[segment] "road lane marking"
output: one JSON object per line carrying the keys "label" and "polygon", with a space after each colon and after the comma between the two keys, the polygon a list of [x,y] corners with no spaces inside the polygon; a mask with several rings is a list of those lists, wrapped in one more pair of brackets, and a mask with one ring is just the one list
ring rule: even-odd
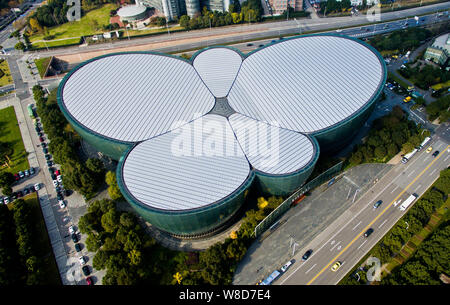
{"label": "road lane marking", "polygon": [[437,169],[434,169],[430,174],[429,176],[431,176],[435,173]]}
{"label": "road lane marking", "polygon": [[361,221],[356,225],[355,224],[355,228],[354,226],[352,230],[353,232],[356,228],[357,227],[363,222]]}
{"label": "road lane marking", "polygon": [[[312,254],[310,258],[311,258],[316,254],[326,245],[331,241],[332,241],[331,245],[333,245],[335,241],[335,240],[332,240],[332,239],[340,233],[346,226],[341,226],[341,228],[334,234],[329,238],[327,242],[322,245],[319,249]],[[302,264],[301,264],[291,273],[286,276],[282,281],[280,284],[282,284],[286,281],[294,274],[304,265]],[[367,204],[366,207],[362,208],[359,212],[350,219],[347,223],[351,222],[364,211],[365,208],[371,204]],[[374,198],[374,200],[380,196],[387,188],[391,186],[391,184],[387,184]],[[394,180],[398,178],[401,174],[399,174]],[[362,199],[361,197],[358,201]],[[411,163],[409,166],[412,165]]]}
{"label": "road lane marking", "polygon": [[398,186],[398,184],[390,193],[392,194],[393,193],[397,190]]}
{"label": "road lane marking", "polygon": [[[326,245],[332,241],[331,244],[332,246],[336,240],[332,240],[347,226],[341,226],[341,228],[334,234],[328,239],[326,243],[322,244],[318,250],[314,252],[313,253],[310,258],[311,258],[316,254]],[[282,284],[285,282],[303,266],[305,264],[301,264],[292,272],[285,277],[280,284]],[[365,210],[365,208],[369,206],[371,204],[368,204],[363,208],[346,223],[350,223]],[[381,195],[387,188],[391,186],[391,184],[387,184],[374,198],[372,201],[373,201]],[[393,181],[401,176],[403,174],[399,174],[391,181]],[[411,163],[406,167],[408,168],[413,164]],[[361,198],[357,200],[359,201],[363,198],[361,196]],[[366,193],[365,195],[369,196],[370,195]],[[401,201],[403,200],[399,200],[399,204]],[[395,172],[395,169],[392,171]]]}
{"label": "road lane marking", "polygon": [[367,238],[357,249],[359,250],[367,241]]}
{"label": "road lane marking", "polygon": [[378,228],[380,228],[386,223],[388,219],[387,219],[382,223],[380,224]]}
{"label": "road lane marking", "polygon": [[314,264],[311,268],[306,271],[305,274],[309,273],[317,264]]}
{"label": "road lane marking", "polygon": [[[318,273],[306,284],[309,285],[319,276],[335,261],[357,240],[360,236],[364,232],[380,217],[382,216],[393,203],[395,201],[401,197],[431,166],[443,155],[441,154],[436,157],[432,162],[428,164],[426,168],[415,177],[412,182],[410,182],[407,186],[391,203],[387,205],[383,211],[375,217],[375,219],[366,226],[344,249],[333,259]],[[450,145],[447,145],[446,149],[450,148]]]}
{"label": "road lane marking", "polygon": [[340,241],[334,245],[330,250],[330,251],[335,250],[333,249],[341,243],[341,241]]}
{"label": "road lane marking", "polygon": [[415,171],[416,170],[412,170],[407,176],[408,177],[410,177]]}

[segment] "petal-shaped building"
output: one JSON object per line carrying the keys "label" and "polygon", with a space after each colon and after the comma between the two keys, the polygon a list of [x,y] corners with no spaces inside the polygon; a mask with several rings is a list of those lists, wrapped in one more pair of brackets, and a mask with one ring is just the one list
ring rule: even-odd
{"label": "petal-shaped building", "polygon": [[63,113],[77,132],[95,148],[119,162],[117,172],[119,186],[127,201],[148,221],[162,230],[180,236],[190,236],[212,232],[222,226],[239,210],[250,186],[255,184],[264,194],[288,195],[301,186],[312,172],[321,150],[335,150],[348,143],[371,113],[386,79],[386,68],[382,57],[372,48],[359,40],[337,35],[306,35],[287,39],[271,44],[246,55],[230,47],[212,47],[197,52],[190,61],[173,56],[151,52],[114,53],[92,59],[81,64],[67,74],[58,88],[58,103]]}

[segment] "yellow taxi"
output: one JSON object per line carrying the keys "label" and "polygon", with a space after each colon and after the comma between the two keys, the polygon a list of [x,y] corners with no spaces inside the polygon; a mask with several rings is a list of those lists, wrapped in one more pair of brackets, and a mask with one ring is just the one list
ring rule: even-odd
{"label": "yellow taxi", "polygon": [[335,272],[340,268],[341,264],[341,262],[337,261],[339,262],[337,262],[331,267],[331,271]]}
{"label": "yellow taxi", "polygon": [[431,146],[427,148],[429,149],[426,150],[426,153],[430,153],[431,152],[433,148]]}

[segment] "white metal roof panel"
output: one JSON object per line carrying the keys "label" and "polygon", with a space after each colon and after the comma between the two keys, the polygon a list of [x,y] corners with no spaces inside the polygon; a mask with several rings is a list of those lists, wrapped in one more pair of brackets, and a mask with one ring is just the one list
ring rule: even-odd
{"label": "white metal roof panel", "polygon": [[[181,127],[173,131],[138,144],[127,156],[122,169],[124,183],[131,194],[142,203],[154,208],[173,211],[194,209],[211,204],[228,196],[241,186],[248,179],[250,172],[250,167],[246,158],[236,141],[232,130],[225,117],[209,114],[197,120]],[[235,147],[234,152],[226,151],[227,145]]]}
{"label": "white metal roof panel", "polygon": [[62,95],[64,105],[73,118],[86,127],[99,134],[114,139],[131,142],[141,141],[161,134],[171,130],[178,121],[190,121],[199,117],[211,110],[215,102],[214,97],[202,82],[192,65],[182,60],[163,55],[130,53],[132,54],[118,54],[97,59],[82,66],[69,77],[64,86]]}
{"label": "white metal roof panel", "polygon": [[147,9],[148,8],[142,5],[128,5],[121,8],[117,11],[117,15],[121,17],[131,17],[144,13]]}
{"label": "white metal roof panel", "polygon": [[218,48],[210,48],[200,53],[194,58],[193,65],[206,85],[216,97],[226,97],[237,75],[243,59],[239,53],[229,48],[220,47]]}
{"label": "white metal roof panel", "polygon": [[321,35],[301,37],[274,44],[253,53],[244,60],[236,80],[228,96],[228,100],[233,109],[256,119],[268,122],[277,121],[281,127],[296,131],[309,133],[323,129],[340,122],[353,114],[369,102],[378,89],[383,79],[383,66],[376,54],[368,48],[357,41],[343,37]]}
{"label": "white metal roof panel", "polygon": [[257,170],[270,174],[280,175],[290,173],[301,169],[307,165],[314,157],[314,146],[308,137],[300,133],[277,127],[258,121],[237,113],[229,116],[229,121],[243,150],[252,166]]}

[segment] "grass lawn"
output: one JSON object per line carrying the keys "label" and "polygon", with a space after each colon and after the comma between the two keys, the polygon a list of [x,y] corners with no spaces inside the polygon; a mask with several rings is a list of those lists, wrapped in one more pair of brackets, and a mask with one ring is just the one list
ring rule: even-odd
{"label": "grass lawn", "polygon": [[11,159],[10,168],[6,167],[0,169],[1,170],[5,170],[14,173],[28,169],[29,165],[20,130],[18,124],[16,115],[13,106],[11,106],[0,110],[0,143],[9,143],[13,151],[11,156],[7,156]]}
{"label": "grass lawn", "polygon": [[49,41],[44,43],[45,42],[37,42],[33,43],[33,47],[38,48],[57,47],[65,46],[68,45],[79,44],[80,42],[80,38],[78,37],[76,38],[60,40]]}
{"label": "grass lawn", "polygon": [[[68,22],[64,24],[50,28],[48,29],[49,33],[48,35],[55,35],[53,40],[65,38],[69,38],[85,36],[89,36],[98,33],[103,33],[102,26],[109,24],[110,17],[109,15],[111,10],[117,9],[117,5],[113,4],[105,4],[100,8],[90,11],[85,15],[78,21]],[[44,34],[31,35],[30,40],[32,43],[36,41],[43,40]],[[68,44],[68,40],[61,40],[53,43]],[[93,24],[94,20],[97,24],[96,28]],[[51,46],[51,42],[47,42],[48,46]],[[44,43],[39,43],[43,45],[41,46],[45,47]],[[37,47],[39,45],[32,44]]]}
{"label": "grass lawn", "polygon": [[34,63],[36,64],[36,68],[37,68],[42,79],[44,76],[44,74],[47,69],[47,68],[50,63],[51,57],[43,57],[45,58],[40,58],[35,60]]}
{"label": "grass lawn", "polygon": [[[26,196],[22,198],[29,206],[33,212],[33,220],[36,237],[39,254],[40,258],[43,260],[42,271],[45,275],[46,280],[42,285],[61,285],[61,281],[58,268],[57,267],[53,252],[44,220],[36,193],[31,194]],[[11,210],[13,207],[14,203],[10,203],[7,207]]]}
{"label": "grass lawn", "polygon": [[0,68],[4,73],[4,74],[0,79],[0,87],[8,85],[13,84],[13,80],[10,71],[9,66],[7,60],[1,60],[0,67]]}
{"label": "grass lawn", "polygon": [[37,68],[39,72],[41,78],[43,78],[47,68],[50,62],[51,58],[52,57],[46,57],[44,58],[36,59],[35,62]]}

